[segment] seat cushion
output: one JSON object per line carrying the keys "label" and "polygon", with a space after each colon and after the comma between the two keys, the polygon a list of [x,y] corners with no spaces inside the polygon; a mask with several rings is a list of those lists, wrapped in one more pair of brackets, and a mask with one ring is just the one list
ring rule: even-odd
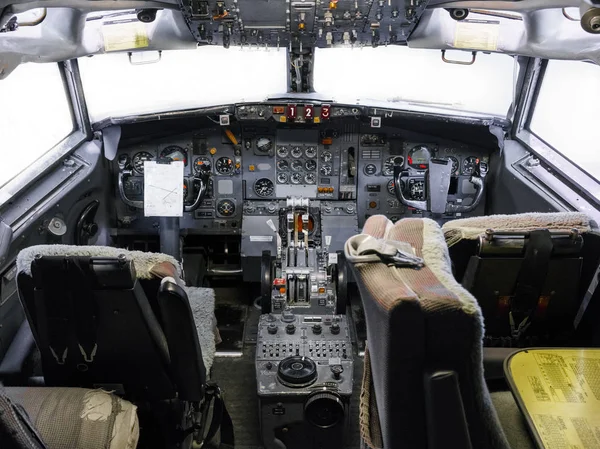
{"label": "seat cushion", "polygon": [[135,405],[116,396],[103,391],[75,388],[13,387],[8,387],[5,391],[11,399],[26,410],[32,422],[49,449],[135,449],[139,438],[139,424]]}

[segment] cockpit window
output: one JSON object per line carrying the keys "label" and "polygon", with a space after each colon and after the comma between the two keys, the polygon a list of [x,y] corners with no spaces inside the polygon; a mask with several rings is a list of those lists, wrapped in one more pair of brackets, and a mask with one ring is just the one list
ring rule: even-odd
{"label": "cockpit window", "polygon": [[[96,122],[105,118],[165,111],[171,111],[246,101],[261,101],[270,95],[286,92],[286,50],[237,48],[224,49],[220,47],[202,47],[197,49],[163,51],[158,62],[142,64],[131,64],[127,54],[121,53],[99,55],[89,58],[81,58],[79,62],[86,100],[92,121]],[[153,58],[158,59],[156,52]]]}
{"label": "cockpit window", "polygon": [[41,156],[50,150],[73,130],[73,123],[70,106],[60,72],[57,64],[44,64],[29,63],[18,66],[12,74],[0,83],[0,96],[2,103],[0,110],[0,188],[34,162]]}
{"label": "cockpit window", "polygon": [[[483,113],[502,117],[506,116],[513,97],[513,84],[515,65],[511,56],[500,54],[478,54],[473,65],[450,64],[442,61],[440,50],[425,50],[396,46],[372,48],[341,48],[317,50],[315,56],[314,79],[315,90],[322,94],[331,96],[337,101],[366,103],[370,100],[395,103],[399,107],[410,108],[411,104],[418,105],[428,105],[440,109]],[[445,55],[449,59],[471,60],[471,53],[454,51]]]}
{"label": "cockpit window", "polygon": [[551,60],[547,64],[529,127],[537,136],[591,175],[600,181],[600,142],[597,135],[598,123],[598,106],[600,102],[600,66],[587,62]]}

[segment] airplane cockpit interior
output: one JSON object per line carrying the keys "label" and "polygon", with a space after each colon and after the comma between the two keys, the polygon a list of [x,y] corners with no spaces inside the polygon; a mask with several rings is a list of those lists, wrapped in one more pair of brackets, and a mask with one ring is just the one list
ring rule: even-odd
{"label": "airplane cockpit interior", "polygon": [[600,141],[597,135],[600,99],[600,0],[0,0],[0,449],[600,449]]}

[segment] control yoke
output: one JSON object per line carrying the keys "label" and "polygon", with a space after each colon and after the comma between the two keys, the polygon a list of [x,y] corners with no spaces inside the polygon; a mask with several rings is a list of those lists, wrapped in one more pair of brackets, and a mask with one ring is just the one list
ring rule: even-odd
{"label": "control yoke", "polygon": [[[198,208],[206,194],[210,176],[210,172],[204,171],[201,173],[194,176],[192,183],[197,189],[197,194],[192,204],[184,204],[184,212],[192,212]],[[144,202],[141,200],[132,200],[126,196],[124,185],[128,177],[132,176],[133,172],[131,168],[119,167],[120,170],[118,178],[118,187],[121,199],[127,205],[131,207],[142,209],[144,208]]]}
{"label": "control yoke", "polygon": [[483,198],[484,184],[484,179],[488,171],[487,164],[483,162],[479,162],[469,180],[475,186],[476,192],[473,202],[469,205],[461,205],[447,202],[448,193],[452,172],[452,161],[445,159],[440,159],[432,158],[429,163],[429,169],[425,171],[426,199],[425,201],[410,200],[405,197],[402,186],[404,185],[403,178],[408,178],[408,171],[402,169],[401,165],[394,165],[394,189],[397,199],[403,204],[409,207],[438,214],[449,213],[464,213],[473,211],[479,204]]}

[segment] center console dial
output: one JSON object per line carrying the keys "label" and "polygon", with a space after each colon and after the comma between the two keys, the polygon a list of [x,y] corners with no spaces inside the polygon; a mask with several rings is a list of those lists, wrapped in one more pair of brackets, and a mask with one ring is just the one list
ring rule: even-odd
{"label": "center console dial", "polygon": [[303,166],[302,162],[297,160],[293,160],[295,161],[292,161],[291,166],[292,170],[297,171],[298,171],[302,170]]}
{"label": "center console dial", "polygon": [[277,163],[277,169],[281,171],[287,171],[289,168],[289,164],[287,160],[279,160]]}
{"label": "center console dial", "polygon": [[314,159],[310,159],[305,162],[305,169],[308,171],[313,171],[317,168],[317,164],[315,160]]}
{"label": "center console dial", "polygon": [[291,152],[292,157],[296,158],[300,158],[302,156],[303,152],[302,153],[302,148],[298,146],[297,146],[293,148]]}
{"label": "center console dial", "polygon": [[233,172],[234,168],[234,164],[232,159],[228,157],[220,157],[216,162],[216,167],[215,165],[216,171],[220,174],[229,174]]}
{"label": "center console dial", "polygon": [[235,203],[229,199],[225,199],[218,202],[217,206],[217,210],[218,214],[224,217],[228,217],[233,215],[235,212]]}
{"label": "center console dial", "polygon": [[270,179],[266,178],[261,178],[255,182],[254,186],[254,190],[257,195],[261,197],[267,197],[272,195],[274,191],[274,184]]}
{"label": "center console dial", "polygon": [[289,153],[288,147],[286,146],[279,146],[277,149],[277,153],[278,157],[283,158],[287,157]]}
{"label": "center console dial", "polygon": [[313,146],[306,147],[305,154],[307,158],[312,158],[316,157],[317,153],[317,148]]}
{"label": "center console dial", "polygon": [[321,155],[321,159],[325,162],[329,162],[332,160],[333,156],[331,152],[329,151],[324,151]]}
{"label": "center console dial", "polygon": [[300,184],[302,181],[302,177],[300,173],[293,173],[290,179],[293,184]]}

